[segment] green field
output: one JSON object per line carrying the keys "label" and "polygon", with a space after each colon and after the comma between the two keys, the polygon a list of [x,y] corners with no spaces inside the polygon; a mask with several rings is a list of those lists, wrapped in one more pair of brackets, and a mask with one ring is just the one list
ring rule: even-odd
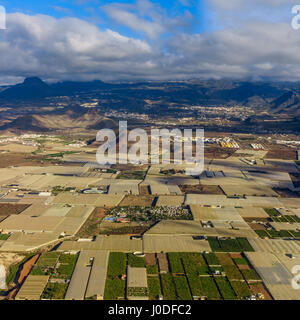
{"label": "green field", "polygon": [[172,275],[169,273],[165,274],[162,274],[161,277],[162,286],[164,299],[167,300],[175,300],[177,299],[175,287]]}
{"label": "green field", "polygon": [[216,253],[210,252],[212,253],[204,253],[204,258],[205,258],[208,265],[211,266],[216,266],[220,265],[220,261],[219,260],[215,254]]}
{"label": "green field", "polygon": [[148,287],[149,297],[151,300],[155,300],[159,298],[162,294],[161,290],[160,281],[158,277],[150,276],[152,277],[148,277]]}
{"label": "green field", "polygon": [[267,214],[271,217],[275,217],[280,216],[280,214],[277,210],[273,208],[274,209],[266,208],[264,209]]}
{"label": "green field", "polygon": [[145,176],[146,172],[144,171],[125,171],[121,173],[117,178],[118,179],[135,180],[143,180]]}
{"label": "green field", "polygon": [[46,272],[43,268],[35,266],[32,270],[31,269],[30,275],[49,275],[49,272]]}
{"label": "green field", "polygon": [[255,230],[255,231],[260,238],[269,238],[269,234],[264,230]]}
{"label": "green field", "polygon": [[235,292],[239,299],[244,299],[248,297],[252,294],[248,286],[245,282],[239,281],[230,281],[230,283]]}
{"label": "green field", "polygon": [[0,232],[0,239],[1,241],[5,241],[9,239],[10,235],[6,234],[1,234]]}
{"label": "green field", "polygon": [[170,267],[173,274],[182,274],[184,273],[184,269],[181,260],[181,254],[179,253],[168,253],[168,258]]}
{"label": "green field", "polygon": [[205,292],[202,286],[202,284],[200,280],[200,277],[195,274],[191,274],[187,275],[187,276],[189,283],[189,284],[191,288],[192,294],[195,297],[200,297],[205,296]]}
{"label": "green field", "polygon": [[223,265],[224,271],[229,280],[243,280],[242,274],[240,272],[238,268],[234,265]]}
{"label": "green field", "polygon": [[250,280],[259,280],[261,279],[257,272],[256,271],[252,269],[250,270],[244,269],[246,270],[241,270],[241,271],[243,275],[247,281]]}
{"label": "green field", "polygon": [[128,253],[128,265],[132,267],[145,267],[145,261],[144,257],[140,257],[133,255],[135,254],[130,253],[129,255]]}
{"label": "green field", "polygon": [[72,275],[75,268],[78,257],[77,255],[67,254],[62,254],[59,258],[59,264],[60,264],[56,271],[57,271],[57,274],[55,274],[55,277],[61,278],[71,278]]}
{"label": "green field", "polygon": [[126,273],[126,254],[124,253],[115,252],[111,252],[109,256],[109,260],[107,274],[110,277],[117,277],[122,275]]}
{"label": "green field", "polygon": [[147,274],[152,275],[154,274],[155,275],[159,273],[158,268],[158,266],[156,265],[148,265],[146,266],[147,272]]}
{"label": "green field", "polygon": [[213,252],[250,252],[254,251],[248,240],[246,238],[226,239],[222,240],[215,237],[208,237],[208,240]]}
{"label": "green field", "polygon": [[57,283],[53,283],[49,282],[46,287],[42,295],[42,298],[46,299],[55,300],[63,300],[65,296],[68,286],[68,284]]}
{"label": "green field", "polygon": [[205,294],[206,295],[208,300],[220,300],[220,295],[217,287],[212,277],[200,277],[200,281]]}
{"label": "green field", "polygon": [[116,300],[120,298],[124,299],[125,295],[125,280],[122,280],[118,278],[114,278],[112,279],[108,278],[106,281],[104,296],[104,299],[107,300]]}
{"label": "green field", "polygon": [[180,300],[192,300],[192,297],[189,288],[187,280],[185,276],[177,276],[179,277],[174,277],[174,280],[177,293],[177,299]]}
{"label": "green field", "polygon": [[182,253],[181,255],[186,273],[189,274],[195,273],[196,274],[201,274],[206,271],[203,270],[208,270],[207,267],[206,263],[201,253]]}
{"label": "green field", "polygon": [[37,266],[42,267],[50,267],[54,268],[58,260],[60,253],[56,252],[47,252],[49,253],[42,254],[38,260],[37,262]]}
{"label": "green field", "polygon": [[237,298],[237,297],[233,289],[230,284],[230,283],[226,277],[216,277],[215,280],[219,289],[220,290],[224,300],[236,300]]}

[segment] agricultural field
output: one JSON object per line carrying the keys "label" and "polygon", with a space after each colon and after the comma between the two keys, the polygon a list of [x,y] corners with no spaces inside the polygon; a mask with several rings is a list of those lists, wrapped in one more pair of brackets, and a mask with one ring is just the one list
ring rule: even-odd
{"label": "agricultural field", "polygon": [[5,241],[9,239],[10,235],[8,234],[2,234],[0,231],[0,240]]}
{"label": "agricultural field", "polygon": [[63,300],[65,296],[68,286],[68,284],[62,283],[57,283],[49,282],[46,287],[42,295],[42,299],[49,300]]}
{"label": "agricultural field", "polygon": [[152,206],[155,199],[155,197],[151,195],[138,195],[140,196],[132,195],[126,195],[124,199],[121,202],[119,206],[122,207],[150,207]]}
{"label": "agricultural field", "polygon": [[80,230],[78,231],[77,236],[82,238],[94,236],[98,235],[101,231],[101,223],[106,214],[107,210],[107,209],[102,208],[98,207],[100,208],[95,208],[93,212],[89,217]]}
{"label": "agricultural field", "polygon": [[58,252],[49,252],[44,254],[39,258],[39,259],[36,265],[36,266],[41,267],[43,267],[54,268],[57,262],[60,255]]}
{"label": "agricultural field", "polygon": [[262,282],[256,271],[250,265],[247,259],[241,254],[218,253],[184,253],[172,252],[167,254],[169,268],[169,272],[160,272],[155,266],[155,257],[154,253],[150,258],[146,257],[146,266],[148,271],[148,277],[149,295],[150,299],[157,299],[160,293],[165,299],[184,300],[197,299],[220,300],[220,299],[227,300],[245,299],[250,297],[253,293],[258,294],[260,290],[250,291],[250,285],[257,284],[258,288],[265,290]]}
{"label": "agricultural field", "polygon": [[143,180],[145,176],[146,172],[147,171],[123,171],[118,175],[117,179],[134,180]]}
{"label": "agricultural field", "polygon": [[54,275],[55,278],[71,279],[71,277],[75,268],[78,257],[78,255],[70,254],[62,254],[59,258],[58,262],[58,266]]}
{"label": "agricultural field", "polygon": [[107,276],[104,295],[104,300],[117,300],[121,298],[124,299],[125,297],[125,291],[126,281],[122,277],[126,272],[127,261],[127,257],[125,253],[111,252],[109,256],[109,259],[107,272]]}
{"label": "agricultural field", "polygon": [[183,194],[202,194],[225,195],[219,186],[209,185],[179,185],[179,187]]}
{"label": "agricultural field", "polygon": [[226,239],[219,239],[216,237],[208,237],[208,240],[211,247],[212,251],[217,252],[250,252],[254,251],[249,242],[246,238]]}
{"label": "agricultural field", "polygon": [[259,237],[263,239],[266,238],[272,239],[281,238],[294,238],[299,239],[300,237],[300,232],[293,230],[282,230],[278,231],[274,230],[255,230],[255,231]]}
{"label": "agricultural field", "polygon": [[149,296],[150,300],[157,300],[162,294],[160,282],[160,280],[158,276],[148,276],[147,281],[148,279],[148,288]]}
{"label": "agricultural field", "polygon": [[52,300],[60,300],[64,299],[71,278],[77,261],[78,256],[69,254],[61,254],[55,251],[42,254],[31,270],[30,276],[50,276],[49,282],[47,284],[41,296],[41,299]]}
{"label": "agricultural field", "polygon": [[1,216],[17,215],[19,214],[29,207],[31,205],[23,204],[17,204],[1,203],[0,206],[0,218],[1,220]]}

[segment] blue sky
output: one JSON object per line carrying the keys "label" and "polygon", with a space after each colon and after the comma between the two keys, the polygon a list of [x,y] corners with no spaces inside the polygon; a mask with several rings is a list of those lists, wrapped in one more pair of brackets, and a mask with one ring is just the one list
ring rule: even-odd
{"label": "blue sky", "polygon": [[[75,17],[86,20],[97,25],[101,28],[114,28],[126,35],[131,36],[140,36],[139,32],[133,30],[117,24],[109,18],[103,9],[103,6],[116,4],[132,5],[136,5],[136,0],[51,0],[35,1],[33,0],[0,0],[0,4],[4,5],[8,13],[22,12],[30,15],[39,14],[46,14],[57,18],[70,17]],[[188,32],[194,33],[201,32],[208,29],[209,27],[205,22],[205,6],[202,0],[179,0],[181,1],[167,0],[162,1],[156,0],[150,0],[155,6],[160,7],[166,11],[169,17],[177,17],[183,15],[188,12],[193,16],[194,20]]]}
{"label": "blue sky", "polygon": [[220,79],[286,80],[300,81],[300,30],[296,31],[290,26],[293,16],[291,12],[292,7],[298,0],[109,0],[0,0],[0,4],[7,9],[7,30],[0,30],[0,85],[19,82],[29,76],[38,76],[47,81],[72,80],[88,81],[98,79],[106,81],[135,80]]}

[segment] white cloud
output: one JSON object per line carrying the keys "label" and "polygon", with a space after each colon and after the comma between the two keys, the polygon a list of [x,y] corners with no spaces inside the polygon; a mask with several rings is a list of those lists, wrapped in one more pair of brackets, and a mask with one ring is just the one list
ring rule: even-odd
{"label": "white cloud", "polygon": [[0,35],[0,71],[1,75],[18,76],[38,75],[44,77],[77,79],[102,78],[116,78],[118,73],[125,73],[129,70],[133,71],[139,67],[139,62],[144,63],[154,54],[152,48],[144,41],[123,36],[111,30],[100,31],[96,26],[81,20],[73,18],[56,19],[45,15],[37,15],[33,16],[17,13],[8,15],[8,28]]}
{"label": "white cloud", "polygon": [[[100,79],[105,81],[116,80],[124,80],[153,79],[158,80],[200,78],[211,79],[229,78],[238,79],[251,78],[255,79],[288,80],[300,80],[300,33],[292,29],[289,23],[278,23],[249,21],[240,28],[226,28],[201,34],[175,33],[167,38],[158,38],[150,43],[144,40],[124,36],[114,30],[101,30],[96,26],[83,20],[72,18],[57,19],[44,15],[37,15],[33,16],[18,13],[8,15],[7,29],[0,33],[0,83],[10,83],[15,79],[28,76],[38,76],[46,80],[89,80]],[[140,2],[141,10],[146,10],[147,2]],[[172,25],[172,18],[167,22]]]}
{"label": "white cloud", "polygon": [[[156,39],[160,36],[166,33],[175,33],[184,29],[189,28],[193,20],[192,16],[188,10],[179,15],[175,15],[173,16],[158,4],[155,5],[151,2],[147,0],[137,0],[135,4],[129,5],[131,4],[115,3],[103,6],[102,5],[102,10],[115,22],[120,25],[128,27],[136,32],[145,34],[152,39]],[[188,1],[186,5],[190,2]]]}
{"label": "white cloud", "polygon": [[105,6],[104,9],[107,15],[117,23],[130,28],[134,30],[142,32],[147,34],[151,38],[155,38],[164,32],[164,28],[162,24],[158,21],[148,21],[144,19],[138,17],[136,14],[115,6]]}

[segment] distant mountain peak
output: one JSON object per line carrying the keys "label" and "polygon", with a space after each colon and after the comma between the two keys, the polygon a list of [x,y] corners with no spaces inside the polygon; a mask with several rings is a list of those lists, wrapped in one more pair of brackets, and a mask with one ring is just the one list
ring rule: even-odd
{"label": "distant mountain peak", "polygon": [[289,108],[297,106],[298,108],[300,104],[300,97],[296,92],[292,91],[288,91],[283,94],[283,95],[276,99],[272,102],[271,107],[272,109],[276,109],[280,110]]}
{"label": "distant mountain peak", "polygon": [[25,79],[23,83],[23,85],[45,85],[46,83],[38,77],[29,77],[25,78]]}

